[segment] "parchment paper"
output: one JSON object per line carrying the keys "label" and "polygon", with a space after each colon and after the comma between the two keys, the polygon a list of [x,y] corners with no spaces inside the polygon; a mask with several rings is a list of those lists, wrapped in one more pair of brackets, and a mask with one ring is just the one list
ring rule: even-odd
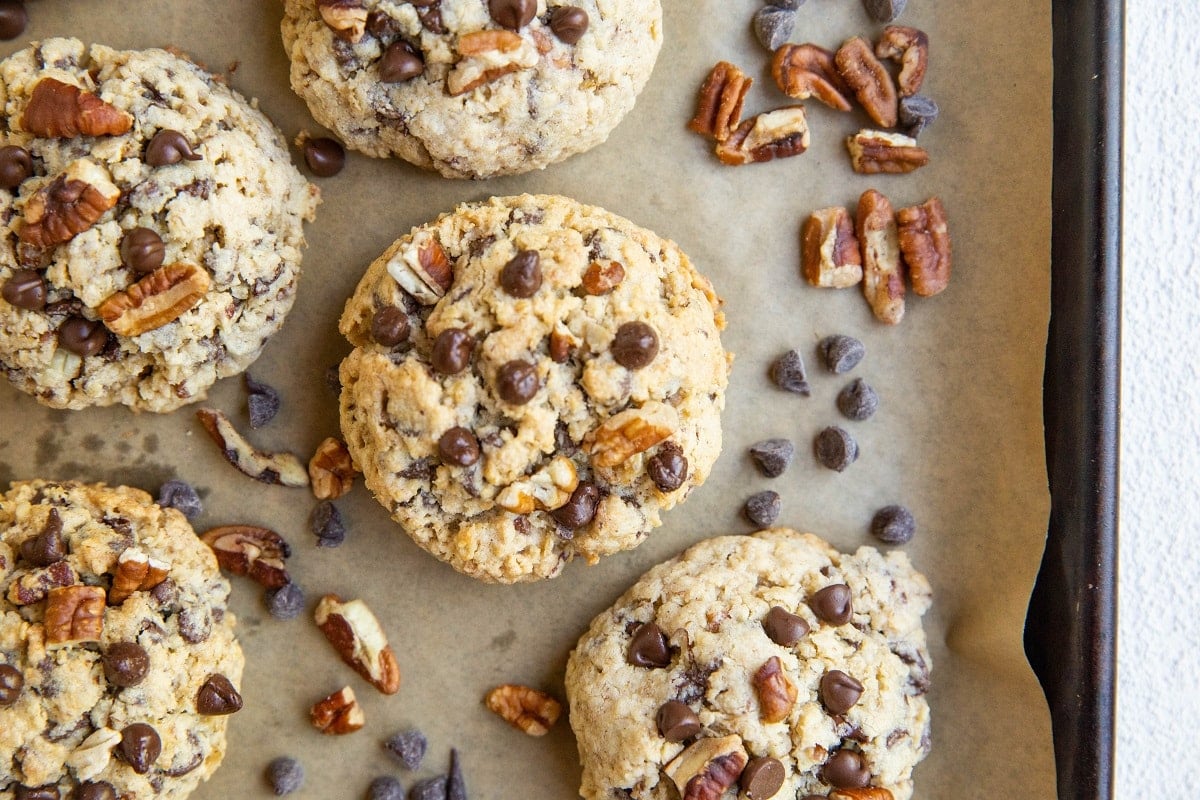
{"label": "parchment paper", "polygon": [[[1048,512],[1041,414],[1041,384],[1049,298],[1050,83],[1049,4],[1038,0],[912,0],[902,20],[929,33],[932,55],[925,89],[942,107],[941,119],[922,136],[933,163],[910,176],[856,176],[841,141],[869,120],[808,102],[813,147],[800,158],[738,168],[720,166],[707,143],[685,129],[700,81],[718,59],[732,60],[756,78],[747,115],[789,103],[769,79],[768,58],[748,29],[759,0],[665,0],[665,43],[655,73],[634,110],[605,145],[543,172],[482,183],[451,182],[405,165],[352,155],[343,174],[319,182],[325,199],[309,238],[296,309],[250,373],[282,390],[284,411],[251,440],[308,456],[325,436],[337,434],[336,400],[322,376],[347,350],[335,320],[364,267],[400,234],[462,201],[525,191],[561,193],[611,210],[678,242],[711,278],[727,302],[726,347],[737,353],[724,419],[725,449],[710,479],[640,547],[590,567],[574,563],[555,581],[516,587],[487,586],[461,576],[413,546],[360,484],[340,502],[350,533],[341,549],[318,551],[305,519],[315,502],[306,491],[257,485],[227,466],[188,409],[162,417],[116,409],[50,411],[5,385],[0,386],[0,480],[49,476],[126,483],[153,491],[175,475],[200,487],[206,503],[197,530],[235,521],[268,525],[294,543],[291,571],[312,602],[325,591],[365,599],[380,617],[398,654],[404,685],[394,697],[382,697],[342,665],[306,615],[288,623],[269,618],[256,585],[235,577],[233,602],[247,659],[244,709],[231,720],[229,757],[196,798],[268,797],[264,766],[275,755],[296,755],[308,770],[304,797],[358,798],[379,773],[413,782],[381,748],[382,739],[409,725],[426,731],[431,747],[419,777],[445,771],[451,745],[460,748],[471,798],[571,798],[578,788],[577,753],[565,717],[545,739],[526,738],[491,715],[480,700],[493,684],[519,681],[562,695],[566,655],[589,622],[647,568],[708,536],[751,530],[738,511],[748,494],[771,487],[784,495],[780,524],[820,533],[845,550],[872,543],[867,526],[875,509],[899,501],[912,509],[920,529],[907,551],[934,584],[935,604],[927,619],[933,658],[934,750],[916,772],[918,798],[1054,796],[1048,709],[1020,648],[1024,613],[1042,550]],[[291,140],[301,128],[318,130],[290,89],[278,28],[280,3],[249,0],[36,0],[28,39],[67,34],[126,48],[175,45],[219,72],[238,62],[228,81],[262,106]],[[814,208],[855,202],[872,185],[889,196],[897,208],[940,194],[950,215],[956,269],[949,290],[934,299],[911,298],[904,323],[893,329],[875,322],[858,290],[817,290],[799,277],[798,233],[801,220]],[[856,0],[812,0],[800,8],[794,41],[834,47],[850,35],[880,33]],[[365,705],[367,728],[349,737],[322,737],[306,721],[312,702],[349,683]],[[828,424],[843,424],[858,438],[862,456],[841,475],[819,467],[811,457],[811,437]],[[869,355],[851,375],[833,377],[816,364],[814,344],[832,332],[863,339]],[[789,472],[774,481],[759,477],[745,453],[750,443],[769,436],[792,437],[799,453]],[[794,346],[808,362],[814,395],[806,399],[775,390],[765,375],[771,359]],[[849,424],[835,410],[836,393],[855,376],[865,378],[881,395],[880,411],[870,421]],[[216,385],[206,403],[225,410],[248,432],[241,379]]]}

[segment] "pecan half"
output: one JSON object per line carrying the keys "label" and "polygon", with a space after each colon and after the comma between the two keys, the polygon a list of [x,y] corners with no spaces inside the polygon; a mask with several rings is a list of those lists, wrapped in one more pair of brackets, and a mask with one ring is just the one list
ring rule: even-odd
{"label": "pecan half", "polygon": [[368,13],[363,0],[317,0],[317,7],[324,22],[334,33],[338,38],[354,43],[359,42],[365,32]]}
{"label": "pecan half", "polygon": [[96,586],[75,585],[48,590],[44,622],[47,646],[99,641],[103,630],[105,603],[105,593],[103,588]]}
{"label": "pecan half", "polygon": [[723,163],[731,165],[741,165],[800,155],[807,150],[810,138],[804,106],[791,106],[758,115],[743,122],[726,141],[717,143],[716,154]]}
{"label": "pecan half", "polygon": [[244,474],[264,483],[283,485],[296,488],[308,486],[309,480],[305,465],[293,454],[288,452],[268,453],[257,450],[237,431],[224,413],[215,409],[203,408],[196,411],[196,415],[212,439],[221,449],[227,461]]}
{"label": "pecan half", "polygon": [[329,594],[322,597],[315,611],[315,621],[342,659],[346,663],[384,694],[395,694],[399,689],[401,678],[396,658],[376,617],[362,600],[344,602],[336,595]]}
{"label": "pecan half", "polygon": [[345,735],[359,730],[365,725],[365,715],[352,688],[347,686],[317,702],[310,710],[310,718],[312,725],[324,734],[331,735]]}
{"label": "pecan half", "polygon": [[319,445],[308,466],[308,472],[313,493],[317,499],[330,500],[340,498],[351,490],[357,474],[346,446],[340,439],[329,437]]}
{"label": "pecan half", "polygon": [[788,718],[795,704],[798,691],[783,671],[781,661],[777,656],[773,656],[758,669],[753,677],[752,683],[759,700],[760,716],[763,722],[772,723],[780,722]]}
{"label": "pecan half", "polygon": [[678,429],[679,423],[678,413],[673,407],[657,401],[651,401],[638,408],[631,408],[614,415],[586,436],[585,444],[592,458],[593,465],[599,468],[607,468],[617,466],[636,454],[647,450],[668,438]]}
{"label": "pecan half", "polygon": [[130,547],[124,550],[118,558],[111,588],[108,593],[108,604],[119,605],[136,591],[148,591],[166,579],[170,569],[170,563],[153,558],[137,548]]}
{"label": "pecan half", "polygon": [[712,138],[723,143],[739,125],[745,97],[754,81],[748,77],[736,66],[722,60],[714,66],[699,89],[698,108],[695,117],[686,125],[690,130]]}
{"label": "pecan half", "polygon": [[96,730],[84,739],[65,759],[65,764],[73,770],[76,780],[87,781],[100,774],[110,763],[113,750],[122,740],[121,732],[105,727]]}
{"label": "pecan half", "polygon": [[482,30],[460,36],[458,43],[458,52],[462,59],[451,69],[446,78],[446,88],[450,95],[457,96],[468,92],[510,73],[530,68],[537,64],[540,57],[535,44],[508,30]]}
{"label": "pecan half", "polygon": [[108,329],[119,335],[132,337],[157,329],[176,320],[199,303],[211,286],[211,279],[206,270],[191,264],[176,262],[158,268],[129,287],[106,298],[96,310]]}
{"label": "pecan half", "polygon": [[221,568],[235,575],[248,576],[263,586],[270,588],[279,588],[291,581],[284,562],[290,555],[290,546],[279,534],[269,529],[250,525],[227,525],[211,529],[200,537],[213,551]]}
{"label": "pecan half", "polygon": [[543,510],[551,511],[559,508],[566,504],[579,483],[577,472],[573,462],[564,456],[556,456],[551,462],[525,479],[513,483],[503,489],[496,497],[496,503],[506,510],[516,514],[527,514],[539,508]]}
{"label": "pecan half", "polygon": [[386,264],[387,271],[402,289],[425,306],[435,304],[449,288],[453,280],[453,267],[441,244],[432,232],[422,230],[413,234],[409,242],[402,245]]}
{"label": "pecan half", "polygon": [[916,140],[901,134],[863,130],[847,138],[847,145],[854,171],[861,174],[901,174],[911,172],[929,163],[929,153],[917,144]]}
{"label": "pecan half", "polygon": [[748,755],[738,735],[716,738],[701,738],[684,750],[663,768],[666,774],[676,785],[682,800],[719,800],[727,790],[736,784],[748,760]]}
{"label": "pecan half", "polygon": [[885,196],[874,190],[868,190],[860,197],[857,221],[857,232],[863,255],[863,293],[877,319],[888,324],[898,324],[903,317],[905,309],[905,288],[898,239],[898,230],[891,205]]}
{"label": "pecan half", "polygon": [[48,77],[40,80],[35,86],[22,116],[21,127],[26,131],[35,135],[50,138],[71,138],[79,136],[123,135],[132,128],[133,119],[129,114],[116,108],[95,95],[76,86]]}
{"label": "pecan half", "polygon": [[775,51],[772,61],[772,74],[780,90],[790,97],[797,99],[816,98],[826,105],[840,111],[850,111],[852,107],[847,96],[851,93],[836,68],[833,52],[812,44],[786,44]]}
{"label": "pecan half", "polygon": [[887,788],[867,786],[869,787],[833,789],[828,796],[829,800],[894,800],[893,794]]}
{"label": "pecan half", "polygon": [[77,573],[66,560],[60,560],[46,567],[29,571],[10,584],[8,594],[9,601],[18,606],[29,605],[42,601],[51,589],[73,585],[79,582]]}
{"label": "pecan half", "polygon": [[895,86],[888,71],[875,55],[869,42],[861,37],[853,37],[845,42],[835,55],[835,63],[839,73],[868,114],[878,125],[888,128],[895,127],[898,113],[898,99]]}
{"label": "pecan half", "polygon": [[531,736],[544,736],[559,718],[562,708],[558,700],[543,692],[523,685],[505,684],[494,688],[487,694],[485,701],[487,708],[516,728]]}
{"label": "pecan half", "polygon": [[37,248],[46,249],[66,242],[90,228],[110,209],[116,205],[121,193],[106,169],[87,158],[73,161],[65,171],[35,193],[26,204],[18,235],[21,243]]}
{"label": "pecan half", "polygon": [[829,288],[845,288],[859,283],[862,278],[862,264],[859,243],[855,235],[853,222],[847,209],[839,207],[814,210],[802,227],[801,245],[803,274],[807,281],[814,286]]}
{"label": "pecan half", "polygon": [[918,296],[934,296],[946,288],[950,279],[952,258],[951,243],[945,211],[939,198],[935,196],[923,204],[901,209],[897,213],[899,246],[911,279],[913,290]]}
{"label": "pecan half", "polygon": [[619,285],[625,279],[625,271],[623,265],[617,261],[605,259],[591,262],[586,270],[582,279],[582,286],[586,294],[596,296],[607,294]]}
{"label": "pecan half", "polygon": [[924,80],[928,62],[928,38],[925,33],[915,28],[904,26],[887,26],[875,48],[877,58],[897,60],[901,67],[897,81],[901,96],[906,97],[917,95]]}

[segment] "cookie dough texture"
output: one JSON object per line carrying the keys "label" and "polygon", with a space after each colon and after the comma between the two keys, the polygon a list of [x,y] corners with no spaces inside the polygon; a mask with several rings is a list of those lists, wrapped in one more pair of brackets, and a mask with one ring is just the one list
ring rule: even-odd
{"label": "cookie dough texture", "polygon": [[[244,657],[234,637],[235,618],[225,609],[230,586],[220,574],[212,552],[200,541],[179,511],[157,507],[145,492],[125,487],[35,481],[16,483],[0,499],[0,662],[21,670],[25,685],[14,705],[0,710],[0,800],[12,800],[18,787],[56,786],[66,799],[81,779],[110,782],[121,798],[184,798],[216,769],[225,753],[227,717],[197,714],[196,693],[212,674],[224,675],[236,688],[240,683]],[[60,517],[67,554],[65,560],[79,583],[109,588],[119,555],[131,546],[171,566],[166,580],[152,591],[136,591],[122,603],[105,607],[100,642],[57,644],[47,642],[44,599],[24,604],[19,591],[32,591],[49,568],[36,567],[21,557],[21,545],[43,531],[53,510]],[[101,728],[119,731],[136,722],[154,727],[162,741],[162,753],[143,776],[105,748],[87,755],[83,742]],[[149,670],[140,684],[123,689],[107,682],[100,654],[117,642],[135,642],[148,653]]]}
{"label": "cookie dough texture", "polygon": [[[720,419],[730,362],[718,338],[724,321],[711,286],[675,244],[610,213],[562,197],[524,195],[466,204],[402,238],[370,266],[346,307],[339,328],[355,348],[342,364],[341,424],[346,443],[370,490],[421,547],[465,573],[486,581],[510,583],[552,577],[574,556],[593,563],[601,556],[635,547],[661,522],[661,515],[704,481],[721,448]],[[619,365],[610,350],[617,328],[631,320],[646,323],[658,333],[659,353],[646,367],[634,370]],[[656,443],[615,463],[601,456],[605,423],[623,413],[622,419],[658,425]],[[436,243],[444,250],[454,274],[440,298],[418,287],[423,300],[402,289],[389,270],[414,285],[407,267]],[[444,376],[430,364],[432,340],[451,327],[467,330],[475,343],[468,369]],[[573,479],[597,483],[600,495],[593,520],[573,530],[560,525],[549,511],[565,505]],[[505,265],[522,249],[540,254],[541,287],[526,299],[511,296],[499,282]],[[497,391],[497,372],[512,359],[534,364],[539,389],[523,406],[503,401]],[[440,462],[438,439],[454,426],[468,428],[480,443],[480,459],[467,467]],[[371,321],[378,310],[390,307],[404,308],[412,325],[409,340],[390,349],[372,340]],[[677,446],[688,463],[687,478],[673,491],[661,491],[646,472],[650,458]],[[623,280],[607,294],[589,295],[582,284],[592,264],[621,265]],[[570,345],[570,356],[560,363],[551,358],[550,338]]]}
{"label": "cookie dough texture", "polygon": [[[841,554],[816,536],[773,528],[750,536],[726,536],[705,541],[651,570],[594,621],[569,658],[565,677],[571,724],[577,737],[583,768],[582,796],[591,800],[626,798],[661,800],[678,795],[661,770],[690,743],[670,743],[660,736],[654,719],[659,706],[672,699],[689,704],[704,725],[700,737],[740,736],[750,757],[774,757],[783,763],[787,777],[777,799],[826,794],[832,788],[818,777],[830,752],[845,746],[860,751],[871,774],[871,785],[888,789],[896,800],[913,796],[912,769],[929,750],[929,709],[925,699],[930,662],[920,618],[930,605],[930,586],[900,551],[885,555],[865,546],[852,555]],[[763,723],[752,679],[757,669],[774,656],[799,694],[789,715],[781,722]],[[667,669],[632,666],[625,658],[632,632],[643,622],[655,622],[669,637],[673,656]],[[837,669],[859,680],[865,688],[859,701],[840,718],[824,709],[817,689],[823,673]],[[852,591],[853,620],[839,627],[818,620],[805,602],[818,590],[842,582]],[[811,631],[792,647],[777,645],[764,633],[763,618],[774,605],[805,618]]]}
{"label": "cookie dough texture", "polygon": [[[455,96],[446,82],[458,63],[468,60],[458,53],[465,34],[503,30],[490,17],[487,0],[439,0],[441,33],[423,26],[415,4],[398,0],[361,0],[368,13],[367,31],[356,44],[338,37],[322,19],[315,0],[286,0],[282,34],[291,62],[291,86],[307,102],[315,119],[338,134],[349,147],[375,157],[395,156],[451,178],[484,178],[539,169],[600,144],[631,109],[652,71],[662,40],[662,12],[659,0],[538,0],[536,16],[517,32],[523,41],[511,55],[484,56],[480,66],[516,69]],[[424,73],[403,83],[385,83],[380,80],[379,62],[387,46],[403,39],[423,55]],[[550,30],[550,14],[568,4],[584,9],[590,22],[586,33],[575,45],[562,41]]]}
{"label": "cookie dough texture", "polygon": [[[164,412],[199,399],[217,379],[239,373],[256,359],[268,337],[279,328],[293,302],[303,243],[302,220],[312,220],[320,194],[293,167],[282,135],[255,106],[199,67],[163,50],[120,51],[71,39],[49,39],[18,52],[0,64],[0,145],[19,145],[34,155],[35,173],[15,190],[0,189],[0,286],[21,266],[41,271],[50,287],[47,310],[24,310],[0,299],[0,364],[14,385],[54,408],[72,408],[119,403],[141,410]],[[165,242],[165,264],[180,262],[202,267],[212,284],[196,305],[174,321],[132,337],[112,333],[100,354],[81,358],[58,345],[57,331],[71,314],[98,320],[100,303],[142,277],[123,265],[119,248],[124,234],[138,226],[154,229]],[[92,227],[46,252],[23,253],[16,240],[30,197],[83,157],[102,167],[121,191],[120,199]],[[36,84],[46,76],[82,88],[133,117],[133,128],[121,136],[42,138],[22,130],[22,116]],[[146,163],[147,142],[160,130],[180,131],[201,158],[158,167]]]}

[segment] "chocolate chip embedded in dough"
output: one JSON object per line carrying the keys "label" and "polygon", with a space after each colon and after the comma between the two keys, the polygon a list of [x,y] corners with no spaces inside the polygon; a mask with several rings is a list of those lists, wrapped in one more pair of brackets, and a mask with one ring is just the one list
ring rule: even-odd
{"label": "chocolate chip embedded in dough", "polygon": [[334,139],[327,137],[319,137],[306,140],[303,147],[303,154],[305,162],[312,174],[318,177],[332,177],[341,172],[345,165],[346,157],[345,151],[342,145]]}
{"label": "chocolate chip embedded in dough", "polygon": [[635,321],[622,324],[618,329],[610,346],[615,362],[631,370],[639,370],[651,364],[659,352],[659,342],[655,330],[645,322]]}
{"label": "chocolate chip embedded in dough", "polygon": [[655,623],[647,622],[636,629],[633,634],[627,650],[627,661],[634,666],[649,668],[665,668],[670,664],[671,658],[670,650],[665,633]]}
{"label": "chocolate chip embedded in dough", "polygon": [[162,266],[165,256],[165,245],[158,233],[146,227],[136,227],[123,236],[120,247],[120,255],[124,264],[138,274],[149,274]]}
{"label": "chocolate chip embedded in dough", "polygon": [[147,146],[145,154],[145,162],[153,167],[161,167],[176,164],[186,159],[191,161],[200,160],[202,156],[194,152],[190,143],[184,134],[178,131],[170,129],[163,129],[154,135]]}
{"label": "chocolate chip embedded in dough", "polygon": [[0,708],[6,708],[15,704],[20,697],[24,684],[23,673],[17,668],[4,663],[0,668]]}
{"label": "chocolate chip embedded in dough", "polygon": [[371,336],[379,344],[385,347],[393,347],[407,340],[410,336],[411,326],[408,316],[404,310],[394,306],[385,306],[374,313],[371,323]]}
{"label": "chocolate chip embedded in dough", "polygon": [[528,24],[536,14],[537,8],[537,0],[489,0],[489,12],[492,19],[500,26],[516,31]]}
{"label": "chocolate chip embedded in dough", "polygon": [[16,188],[33,174],[33,163],[31,154],[22,147],[14,145],[8,145],[0,148],[0,188],[12,190]]}
{"label": "chocolate chip embedded in dough", "polygon": [[4,285],[2,291],[2,295],[5,301],[16,307],[28,310],[41,310],[46,306],[47,288],[45,280],[38,271],[26,269],[19,269],[14,271]]}
{"label": "chocolate chip embedded in dough", "polygon": [[760,757],[749,760],[739,779],[739,785],[744,795],[747,800],[766,800],[776,795],[782,787],[786,776],[786,771],[781,761],[772,757]]}
{"label": "chocolate chip embedded in dough", "polygon": [[647,461],[647,472],[658,489],[664,492],[672,492],[681,487],[688,475],[688,462],[679,445],[668,440],[660,446],[657,453]]}
{"label": "chocolate chip embedded in dough", "polygon": [[864,688],[861,682],[844,672],[837,670],[830,670],[824,674],[820,680],[819,689],[821,700],[826,709],[832,714],[844,714],[857,703],[861,696]]}
{"label": "chocolate chip embedded in dough", "polygon": [[834,584],[821,589],[808,599],[808,603],[813,612],[821,621],[835,625],[842,625],[848,623],[851,619],[853,614],[852,601],[852,594],[848,586],[844,584]]}
{"label": "chocolate chip embedded in dough", "polygon": [[75,796],[75,800],[118,800],[118,796],[114,787],[109,782],[85,782],[78,787]]}
{"label": "chocolate chip embedded in dough", "polygon": [[784,647],[791,647],[800,641],[809,631],[809,624],[801,617],[788,611],[780,606],[773,606],[764,617],[763,622],[764,633],[774,642]]}
{"label": "chocolate chip embedded in dough", "polygon": [[63,322],[58,331],[58,342],[61,347],[82,357],[94,356],[102,351],[108,340],[108,332],[100,322],[90,320],[77,316],[72,316]]}
{"label": "chocolate chip embedded in dough", "polygon": [[541,286],[542,282],[542,273],[540,267],[540,257],[538,252],[534,250],[522,250],[506,263],[502,270],[500,277],[500,283],[505,292],[511,296],[519,298],[528,298],[534,295]]}
{"label": "chocolate chip embedded in dough", "polygon": [[512,360],[502,365],[497,372],[496,387],[499,396],[507,403],[515,405],[522,405],[528,403],[537,393],[540,387],[540,383],[535,365],[521,360]]}
{"label": "chocolate chip embedded in dough", "polygon": [[210,675],[197,692],[196,707],[198,713],[204,715],[227,715],[239,711],[243,706],[243,698],[226,676],[219,674]]}
{"label": "chocolate chip embedded in dough", "polygon": [[449,375],[459,373],[468,366],[474,346],[474,340],[466,330],[459,328],[450,328],[438,334],[433,344],[430,358],[432,366],[440,373]]}
{"label": "chocolate chip embedded in dough", "polygon": [[569,529],[574,530],[589,524],[595,516],[599,498],[599,489],[595,484],[589,481],[580,481],[566,504],[551,512],[551,516],[560,524]]}
{"label": "chocolate chip embedded in dough", "polygon": [[137,774],[144,774],[148,772],[161,753],[162,746],[161,740],[156,730],[148,724],[142,723],[133,723],[121,731],[121,740],[117,748],[117,752]]}
{"label": "chocolate chip embedded in dough", "polygon": [[671,700],[659,707],[656,716],[656,723],[659,731],[663,738],[670,742],[682,742],[698,734],[703,727],[697,714],[686,704],[677,700]]}
{"label": "chocolate chip embedded in dough", "polygon": [[389,84],[405,82],[421,75],[425,69],[424,60],[414,47],[404,40],[398,40],[387,47],[380,59],[378,69],[381,82]]}
{"label": "chocolate chip embedded in dough", "polygon": [[478,440],[470,430],[464,427],[458,426],[448,429],[438,440],[438,451],[443,463],[456,466],[467,467],[476,463],[480,456],[480,446]]}
{"label": "chocolate chip embedded in dough", "polygon": [[861,754],[854,750],[842,749],[833,754],[825,763],[821,773],[822,780],[837,788],[860,788],[869,785],[871,775]]}
{"label": "chocolate chip embedded in dough", "polygon": [[21,785],[14,786],[14,800],[60,800],[61,796],[57,786],[53,785],[45,785],[38,787],[28,787]]}
{"label": "chocolate chip embedded in dough", "polygon": [[144,680],[149,670],[150,662],[147,651],[140,645],[134,642],[114,642],[107,647],[102,658],[104,673],[109,683],[119,687],[129,687],[138,685]]}
{"label": "chocolate chip embedded in dough", "polygon": [[590,20],[586,11],[576,6],[562,6],[552,11],[550,19],[550,28],[557,38],[567,44],[573,45],[577,43],[588,29]]}
{"label": "chocolate chip embedded in dough", "polygon": [[67,554],[67,548],[63,536],[63,525],[57,508],[51,508],[46,522],[41,531],[34,537],[23,542],[20,548],[20,555],[23,560],[37,567],[47,567],[65,558]]}

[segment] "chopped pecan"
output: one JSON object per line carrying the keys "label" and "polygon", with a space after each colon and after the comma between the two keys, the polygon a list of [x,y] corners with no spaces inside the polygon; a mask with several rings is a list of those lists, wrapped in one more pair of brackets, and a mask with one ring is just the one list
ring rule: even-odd
{"label": "chopped pecan", "polygon": [[857,221],[857,232],[863,255],[863,292],[877,319],[888,324],[898,324],[903,317],[905,309],[905,287],[898,238],[898,230],[891,205],[885,196],[874,190],[868,190],[860,197]]}
{"label": "chopped pecan", "polygon": [[623,265],[617,261],[604,259],[591,262],[586,270],[582,279],[582,285],[586,294],[595,296],[607,294],[615,288],[624,280],[625,274]]}
{"label": "chopped pecan", "polygon": [[925,77],[928,61],[928,38],[925,33],[915,28],[904,26],[887,26],[875,48],[877,58],[898,60],[901,70],[897,80],[901,96],[910,97],[918,93]]}
{"label": "chopped pecan", "polygon": [[461,95],[512,72],[533,67],[540,58],[535,44],[508,30],[483,30],[462,35],[458,41],[458,52],[462,58],[446,76],[447,91],[453,96]]}
{"label": "chopped pecan", "polygon": [[498,505],[515,514],[528,514],[538,508],[549,511],[560,508],[568,502],[579,482],[574,463],[564,456],[556,456],[551,462],[527,478],[513,483],[503,489],[497,496],[496,501]]}
{"label": "chopped pecan", "polygon": [[787,718],[795,704],[798,692],[796,688],[783,671],[781,660],[777,656],[773,656],[754,673],[752,683],[759,700],[761,720],[768,723],[781,722]]}
{"label": "chopped pecan", "polygon": [[48,77],[40,80],[34,88],[21,120],[21,125],[24,130],[37,136],[56,138],[71,138],[79,136],[122,135],[131,129],[133,120],[129,114],[116,108],[95,95],[76,86]]}
{"label": "chopped pecan", "polygon": [[115,206],[120,196],[120,189],[113,183],[107,169],[84,157],[72,162],[65,171],[35,193],[26,204],[18,236],[21,243],[43,249],[64,243],[90,228],[110,209]]}
{"label": "chopped pecan", "polygon": [[674,783],[682,800],[720,800],[728,789],[736,785],[748,761],[748,755],[739,736],[735,734],[718,738],[701,738],[678,754],[663,770]]}
{"label": "chopped pecan", "polygon": [[723,143],[739,125],[745,97],[754,81],[748,77],[736,66],[723,60],[713,67],[699,90],[697,113],[687,126],[690,130],[712,138]]}
{"label": "chopped pecan", "polygon": [[875,55],[869,42],[861,37],[855,37],[846,41],[835,55],[835,63],[839,73],[868,114],[878,125],[888,128],[895,127],[898,113],[898,99],[895,86],[888,71]]}
{"label": "chopped pecan", "polygon": [[211,286],[211,279],[206,270],[191,264],[176,262],[158,268],[129,287],[110,296],[99,305],[97,312],[108,328],[119,335],[132,337],[157,329],[176,320],[200,302]]}
{"label": "chopped pecan", "polygon": [[118,558],[111,588],[108,593],[108,604],[119,605],[136,591],[148,591],[166,579],[170,569],[170,563],[153,558],[137,548],[130,547],[124,550]]}
{"label": "chopped pecan", "polygon": [[585,441],[595,467],[604,468],[617,466],[636,454],[647,450],[668,438],[679,428],[678,412],[672,407],[661,402],[651,401],[638,408],[631,408],[612,416],[589,434]]}
{"label": "chopped pecan", "polygon": [[345,735],[359,730],[365,725],[365,715],[352,688],[347,686],[317,702],[310,710],[310,719],[314,727],[323,733],[329,735]]}
{"label": "chopped pecan", "polygon": [[862,265],[859,243],[855,235],[853,222],[847,209],[839,207],[814,210],[802,227],[802,259],[803,273],[807,281],[814,286],[830,288],[844,288],[859,283],[862,278]]}
{"label": "chopped pecan", "polygon": [[839,111],[849,111],[852,107],[847,97],[851,92],[838,72],[834,62],[834,54],[830,51],[812,44],[786,44],[777,50],[772,60],[772,73],[779,88],[790,97],[800,99],[815,97],[824,104]]}
{"label": "chopped pecan", "polygon": [[317,0],[317,7],[324,22],[334,33],[339,38],[354,43],[359,42],[365,32],[368,13],[363,0]]}
{"label": "chopped pecan", "polygon": [[47,646],[99,641],[103,630],[105,603],[104,588],[77,584],[48,590],[44,622]]}
{"label": "chopped pecan", "polygon": [[60,560],[46,567],[29,571],[10,584],[8,592],[8,600],[18,606],[29,605],[42,601],[51,589],[73,585],[79,582],[77,573],[66,560]]}
{"label": "chopped pecan", "polygon": [[894,800],[893,794],[886,788],[869,786],[860,788],[846,788],[834,789],[828,796],[829,800]]}
{"label": "chopped pecan", "polygon": [[548,347],[549,354],[553,362],[561,364],[567,362],[578,345],[574,338],[567,330],[556,330],[550,334]]}
{"label": "chopped pecan", "polygon": [[731,165],[741,165],[800,155],[807,150],[810,139],[804,106],[791,106],[758,115],[743,122],[726,141],[717,144],[716,153],[722,162]]}
{"label": "chopped pecan", "polygon": [[308,486],[309,480],[305,465],[293,454],[288,452],[268,453],[256,450],[235,428],[224,413],[216,409],[202,408],[197,411],[196,415],[212,439],[221,449],[227,461],[244,474],[264,483],[298,487]]}
{"label": "chopped pecan", "polygon": [[401,678],[396,658],[376,617],[362,600],[344,602],[336,595],[329,594],[322,597],[315,611],[315,622],[344,661],[385,695],[398,692]]}
{"label": "chopped pecan", "polygon": [[562,708],[558,700],[543,692],[523,685],[505,684],[492,689],[485,698],[487,708],[516,728],[531,736],[544,736],[559,718]]}
{"label": "chopped pecan", "polygon": [[95,731],[82,741],[65,759],[66,766],[71,767],[77,780],[87,781],[100,774],[110,763],[113,750],[122,740],[121,732],[105,727]]}
{"label": "chopped pecan", "polygon": [[952,256],[950,239],[945,211],[939,198],[934,196],[923,204],[901,209],[897,213],[899,247],[907,267],[914,292],[920,296],[934,296],[946,288],[950,279]]}
{"label": "chopped pecan", "polygon": [[414,233],[409,241],[399,247],[387,263],[387,271],[402,289],[425,306],[435,304],[449,288],[453,279],[453,267],[441,244],[431,231],[422,230]]}
{"label": "chopped pecan", "polygon": [[330,436],[319,445],[308,466],[308,472],[313,493],[317,499],[330,500],[340,498],[351,490],[357,473],[345,444],[339,439]]}
{"label": "chopped pecan", "polygon": [[266,528],[247,525],[228,525],[214,528],[204,533],[201,538],[213,551],[221,568],[233,574],[248,576],[265,587],[276,589],[286,585],[290,580],[284,561],[290,556],[290,547],[280,534]]}
{"label": "chopped pecan", "polygon": [[929,163],[929,152],[917,145],[916,140],[900,134],[866,130],[862,131],[846,139],[854,171],[861,174],[901,174],[911,172]]}

